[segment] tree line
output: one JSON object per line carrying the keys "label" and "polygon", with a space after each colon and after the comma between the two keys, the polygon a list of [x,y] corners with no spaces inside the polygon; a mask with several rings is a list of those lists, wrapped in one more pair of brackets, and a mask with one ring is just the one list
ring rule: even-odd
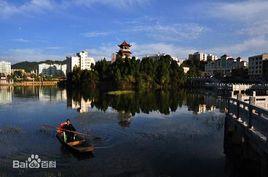
{"label": "tree line", "polygon": [[146,57],[140,60],[134,57],[130,58],[117,58],[115,62],[108,61],[105,59],[97,62],[94,66],[92,64],[91,70],[82,70],[76,66],[71,73],[67,74],[67,87],[81,87],[88,86],[96,88],[97,87],[108,87],[112,89],[166,89],[182,87],[186,84],[187,76],[193,76],[198,75],[198,71],[196,68],[192,69],[186,75],[184,72],[183,67],[178,65],[177,61],[172,59],[171,55],[166,55],[160,57],[157,59]]}

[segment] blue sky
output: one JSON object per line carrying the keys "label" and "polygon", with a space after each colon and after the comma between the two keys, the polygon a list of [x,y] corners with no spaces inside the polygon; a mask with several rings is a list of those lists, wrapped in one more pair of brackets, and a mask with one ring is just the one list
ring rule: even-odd
{"label": "blue sky", "polygon": [[187,0],[70,0],[0,0],[0,59],[11,61],[13,63],[26,60],[32,61],[35,60],[54,59],[63,60],[66,55],[70,55],[76,52],[84,49],[88,50],[91,56],[98,60],[104,57],[110,58],[112,53],[118,50],[117,45],[125,39],[132,44],[133,55],[140,56],[163,52],[167,53],[179,58],[185,58],[190,52],[199,51],[216,54],[219,56],[226,53],[234,57],[241,56],[246,59],[249,56],[261,53],[268,52],[268,1],[264,0]]}

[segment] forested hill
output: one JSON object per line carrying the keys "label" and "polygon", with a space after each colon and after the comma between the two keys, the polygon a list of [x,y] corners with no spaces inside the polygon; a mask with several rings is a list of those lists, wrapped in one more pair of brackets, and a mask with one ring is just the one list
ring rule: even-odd
{"label": "forested hill", "polygon": [[66,60],[62,61],[55,61],[51,60],[47,60],[45,61],[33,62],[25,61],[17,63],[12,65],[12,69],[23,69],[27,72],[29,72],[33,70],[37,70],[38,68],[38,64],[44,63],[51,64],[66,64]]}

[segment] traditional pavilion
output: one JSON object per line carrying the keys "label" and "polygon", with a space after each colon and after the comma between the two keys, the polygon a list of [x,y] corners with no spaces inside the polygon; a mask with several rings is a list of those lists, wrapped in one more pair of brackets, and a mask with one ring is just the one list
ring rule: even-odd
{"label": "traditional pavilion", "polygon": [[131,53],[130,49],[131,45],[125,41],[121,44],[117,46],[121,47],[120,48],[118,52],[117,51],[117,56],[123,58],[129,58],[131,57]]}

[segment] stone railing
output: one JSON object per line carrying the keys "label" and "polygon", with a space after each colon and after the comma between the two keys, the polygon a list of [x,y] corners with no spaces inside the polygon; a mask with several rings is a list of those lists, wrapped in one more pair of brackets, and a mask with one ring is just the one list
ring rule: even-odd
{"label": "stone railing", "polygon": [[268,111],[266,110],[251,104],[238,100],[239,99],[230,98],[228,101],[228,110],[227,114],[235,119],[236,119],[242,124],[247,127],[251,130],[257,133],[260,137],[266,141],[268,137]]}

